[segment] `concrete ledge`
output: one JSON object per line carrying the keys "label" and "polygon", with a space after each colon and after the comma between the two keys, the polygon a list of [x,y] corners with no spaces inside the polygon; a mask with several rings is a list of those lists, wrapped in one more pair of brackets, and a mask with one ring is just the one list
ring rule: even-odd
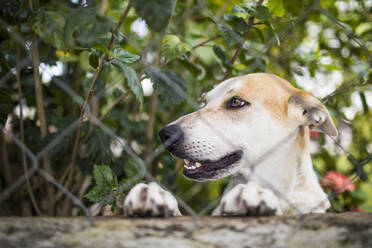
{"label": "concrete ledge", "polygon": [[308,215],[303,218],[299,216],[283,217],[284,216],[255,218],[229,217],[204,217],[199,219],[197,225],[192,217],[181,217],[165,219],[157,218],[135,218],[131,219],[118,217],[95,217],[92,223],[81,217],[76,218],[0,217],[0,247],[4,248],[11,247],[85,247],[89,248],[98,247],[153,247],[157,248],[170,247],[230,247],[314,247],[318,248],[325,247],[372,247],[372,213],[345,213],[343,214],[316,214]]}

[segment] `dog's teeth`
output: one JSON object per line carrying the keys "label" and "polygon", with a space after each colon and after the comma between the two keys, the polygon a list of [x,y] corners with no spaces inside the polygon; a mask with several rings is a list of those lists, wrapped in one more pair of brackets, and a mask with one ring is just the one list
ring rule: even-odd
{"label": "dog's teeth", "polygon": [[198,162],[196,162],[196,167],[198,167],[202,166],[202,164]]}
{"label": "dog's teeth", "polygon": [[196,169],[196,166],[191,166],[191,170],[192,168],[193,170]]}

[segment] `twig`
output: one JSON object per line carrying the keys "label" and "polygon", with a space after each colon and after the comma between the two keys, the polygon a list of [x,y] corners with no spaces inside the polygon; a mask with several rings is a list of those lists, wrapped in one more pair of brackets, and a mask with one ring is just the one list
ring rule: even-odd
{"label": "twig", "polygon": [[[248,36],[248,34],[251,28],[254,24],[254,21],[255,19],[252,15],[249,19],[248,24],[248,28],[244,33],[242,40],[239,44],[231,60],[231,65],[233,65],[237,59],[241,52],[243,48],[243,46]],[[229,76],[231,71],[229,70],[227,70],[224,75],[223,79],[221,80],[224,81]],[[263,4],[263,0],[259,0],[257,3],[256,8]]]}
{"label": "twig", "polygon": [[[127,93],[124,93],[119,97],[116,99],[114,103],[110,106],[109,107],[105,113],[100,117],[98,119],[101,121],[109,114],[114,107],[122,101],[125,97],[129,95],[129,92],[125,92]],[[94,125],[92,125],[89,129],[86,135],[82,141],[81,140],[81,144],[84,144],[88,139],[93,132],[94,128]],[[93,116],[98,117],[98,108],[96,111],[96,114],[93,114]],[[92,100],[94,99],[93,97]],[[64,178],[63,176],[62,178]],[[93,110],[92,111],[93,113]]]}
{"label": "twig", "polygon": [[[206,28],[204,32],[203,32],[205,36],[208,36],[211,31],[215,26],[216,23],[218,23],[221,17],[225,11],[228,6],[230,5],[231,1],[232,0],[229,0],[225,1],[223,6],[220,8],[219,8],[218,12],[214,15],[213,20],[213,22],[209,23],[209,24]],[[190,58],[190,62],[193,63],[196,57],[196,54],[193,54]]]}
{"label": "twig", "polygon": [[[48,131],[47,130],[47,126],[45,114],[42,86],[39,70],[40,61],[39,56],[39,50],[37,40],[37,36],[35,32],[32,32],[32,59],[34,79],[35,87],[35,91],[36,105],[38,114],[38,118],[40,122],[40,128],[41,138],[43,138],[47,135]],[[48,214],[53,215],[55,209],[54,204],[55,206],[54,195],[54,190],[52,185],[47,185],[48,205]],[[46,172],[53,176],[53,172],[50,164],[50,160],[48,156],[43,157],[43,164]],[[33,10],[33,5],[31,0],[29,0],[29,5],[32,12]]]}
{"label": "twig", "polygon": [[[150,156],[153,149],[153,144],[152,140],[154,135],[154,130],[156,114],[156,111],[158,99],[158,93],[154,92],[150,100],[150,106],[149,119],[146,131],[147,143],[145,153],[145,161],[147,162]],[[160,37],[160,42],[157,53],[156,61],[156,65],[160,67],[161,53],[161,41],[164,34],[164,32]],[[152,171],[152,163],[151,163],[147,165],[150,172]]]}
{"label": "twig", "polygon": [[[23,95],[21,83],[21,74],[20,53],[20,49],[19,44],[20,43],[16,42],[16,70],[17,68],[16,77],[18,92],[19,108],[20,114],[19,112],[20,124],[20,138],[23,144],[24,143],[25,143],[24,135],[23,110],[23,102],[22,104]],[[39,207],[38,206],[33,193],[31,184],[28,176],[26,176],[26,180],[27,190],[31,200],[33,206],[36,212],[39,216],[42,216],[42,214]],[[23,164],[25,175],[29,174],[28,173],[27,162],[25,151],[22,146],[21,151]],[[19,22],[18,23],[18,31],[20,35],[21,33],[21,26]]]}
{"label": "twig", "polygon": [[[222,38],[222,36],[221,35],[217,35],[204,41],[199,43],[191,48],[192,52],[193,51],[203,46],[208,43],[217,39]],[[179,58],[176,57],[176,58],[171,59],[164,63],[159,66],[160,68],[165,66]]]}
{"label": "twig", "polygon": [[[148,143],[146,147],[145,156],[146,160],[145,158],[146,163],[149,162],[148,159],[153,149],[153,142],[152,140],[154,136],[155,117],[158,99],[158,94],[155,92],[154,92],[150,100],[150,107],[149,118],[147,127],[146,131],[146,135]],[[152,165],[148,164],[149,168],[150,166],[149,170],[151,171],[151,166]]]}
{"label": "twig", "polygon": [[222,38],[222,35],[217,35],[200,43],[192,47],[192,50],[195,50],[204,45],[210,42],[211,41],[221,38]]}
{"label": "twig", "polygon": [[367,80],[365,81],[358,82],[354,82],[347,84],[345,84],[334,91],[328,95],[321,99],[322,103],[324,104],[331,100],[336,96],[340,94],[342,94],[350,90],[351,89],[359,89],[359,88],[367,85],[372,83],[372,80]]}
{"label": "twig", "polygon": [[101,121],[111,112],[111,110],[125,98],[130,94],[127,92],[125,93],[124,93],[119,97],[118,97],[112,105],[108,107],[107,111],[98,119]]}
{"label": "twig", "polygon": [[[71,160],[67,169],[69,176],[68,174],[67,185],[72,179],[72,169],[75,164],[77,154],[78,150],[81,131],[87,107],[90,100],[93,95],[96,85],[101,74],[103,70],[104,61],[108,61],[108,56],[106,53],[103,58],[99,60],[99,66],[95,74],[92,82],[87,96],[83,104],[80,112],[79,121],[74,142],[72,153]],[[131,7],[130,3],[129,2],[121,17],[113,32],[112,33],[110,41],[107,48],[110,50],[112,48],[115,38],[115,34],[117,33],[121,26],[124,20],[128,14]]]}
{"label": "twig", "polygon": [[180,171],[182,170],[184,161],[180,159],[179,158],[176,162],[175,169],[176,167],[175,172],[175,177],[173,181],[173,182],[169,188],[170,191],[174,191],[176,187],[178,182],[177,178]]}
{"label": "twig", "polygon": [[6,144],[5,136],[1,130],[0,131],[0,161],[1,165],[0,167],[2,170],[2,171],[6,185],[11,185],[13,181],[13,178],[11,170],[9,165],[8,154]]}

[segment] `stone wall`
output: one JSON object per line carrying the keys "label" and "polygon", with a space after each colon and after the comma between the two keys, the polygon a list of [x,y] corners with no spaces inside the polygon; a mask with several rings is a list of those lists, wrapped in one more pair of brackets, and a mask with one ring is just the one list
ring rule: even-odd
{"label": "stone wall", "polygon": [[372,247],[372,213],[345,213],[343,214],[314,214],[301,217],[297,216],[285,217],[281,216],[256,218],[226,217],[204,217],[196,220],[191,217],[181,217],[165,219],[157,218],[135,218],[131,219],[119,217],[94,217],[92,223],[85,218],[48,218],[32,217],[28,218],[12,217],[0,217],[0,248],[15,247],[85,247],[89,248],[98,247],[153,247],[158,248],[169,247],[173,248],[182,247],[227,247],[231,248],[238,247],[314,247],[318,248],[325,247]]}

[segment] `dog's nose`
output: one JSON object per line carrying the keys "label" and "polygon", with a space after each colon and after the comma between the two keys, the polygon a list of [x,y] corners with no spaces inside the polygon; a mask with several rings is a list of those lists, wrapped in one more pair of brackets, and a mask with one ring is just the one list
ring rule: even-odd
{"label": "dog's nose", "polygon": [[173,151],[175,147],[183,141],[184,134],[181,128],[177,125],[169,125],[171,126],[167,126],[159,131],[159,136],[165,148],[171,152]]}

